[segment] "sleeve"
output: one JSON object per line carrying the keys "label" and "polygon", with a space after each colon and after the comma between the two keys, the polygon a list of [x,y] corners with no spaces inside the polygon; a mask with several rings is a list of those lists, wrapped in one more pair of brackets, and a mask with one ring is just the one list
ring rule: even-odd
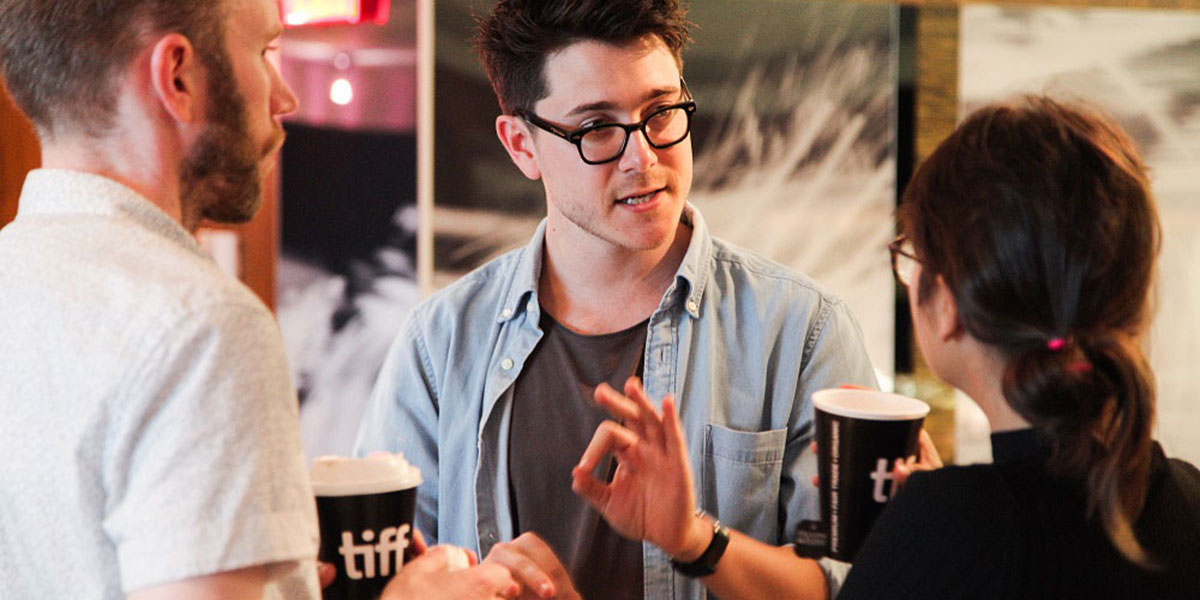
{"label": "sleeve", "polygon": [[[819,505],[815,487],[810,483],[817,472],[816,458],[811,449],[815,429],[811,397],[818,390],[846,385],[856,385],[877,390],[878,384],[866,350],[860,327],[843,301],[822,297],[817,317],[805,336],[795,411],[785,450],[780,499],[781,531],[784,537],[779,543],[790,543],[801,519],[819,519]],[[845,563],[824,559],[818,563],[826,577],[832,597],[836,595],[848,570]]]}
{"label": "sleeve", "polygon": [[916,473],[881,515],[857,556],[839,596],[841,600],[876,598],[894,600],[913,599],[930,600],[981,597],[1007,597],[1002,592],[1018,583],[1011,577],[1017,531],[1013,504],[999,474],[986,467],[948,467],[942,472]]}
{"label": "sleeve", "polygon": [[392,345],[379,374],[361,424],[355,446],[355,454],[360,457],[376,451],[402,452],[409,463],[420,469],[423,481],[419,487],[415,519],[416,525],[431,546],[438,543],[437,519],[439,498],[438,417],[438,390],[430,355],[420,328],[420,315],[414,312]]}
{"label": "sleeve", "polygon": [[[111,405],[103,460],[106,500],[103,528],[116,547],[124,590],[132,591],[159,584],[256,565],[272,565],[274,573],[297,571],[283,563],[316,559],[318,535],[315,508],[299,434],[297,401],[291,384],[279,331],[265,308],[259,305],[223,304],[185,315],[162,331],[159,341],[147,348],[143,364],[133,370]],[[314,579],[312,587],[305,587],[313,598],[317,593]]]}

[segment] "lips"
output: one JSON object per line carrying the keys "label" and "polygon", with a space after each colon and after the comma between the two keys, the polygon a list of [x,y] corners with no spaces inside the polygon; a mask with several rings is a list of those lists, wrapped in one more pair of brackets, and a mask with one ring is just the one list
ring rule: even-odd
{"label": "lips", "polygon": [[646,203],[652,201],[657,193],[662,191],[666,188],[657,188],[624,196],[617,199],[615,203],[633,206],[638,206]]}

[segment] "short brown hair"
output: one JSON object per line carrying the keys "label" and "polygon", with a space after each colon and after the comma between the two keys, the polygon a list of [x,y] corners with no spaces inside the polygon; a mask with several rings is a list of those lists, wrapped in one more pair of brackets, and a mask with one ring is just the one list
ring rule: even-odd
{"label": "short brown hair", "polygon": [[509,114],[532,110],[534,104],[548,94],[544,73],[544,67],[547,56],[578,41],[592,40],[615,44],[624,44],[648,35],[658,35],[682,66],[681,51],[690,38],[685,5],[679,0],[500,0],[490,14],[478,21],[475,43],[503,112]]}
{"label": "short brown hair", "polygon": [[0,65],[9,90],[18,106],[31,118],[44,137],[72,130],[97,138],[112,128],[119,75],[142,46],[146,34],[175,31],[191,40],[202,63],[208,64],[214,53],[223,54],[223,17],[225,0],[1,0],[0,5]]}

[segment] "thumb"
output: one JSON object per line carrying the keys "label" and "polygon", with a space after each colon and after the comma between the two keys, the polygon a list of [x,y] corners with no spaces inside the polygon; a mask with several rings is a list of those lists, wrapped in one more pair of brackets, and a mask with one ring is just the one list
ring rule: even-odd
{"label": "thumb", "polygon": [[449,547],[440,545],[429,549],[423,554],[404,566],[404,571],[414,574],[433,573],[447,570],[449,558]]}

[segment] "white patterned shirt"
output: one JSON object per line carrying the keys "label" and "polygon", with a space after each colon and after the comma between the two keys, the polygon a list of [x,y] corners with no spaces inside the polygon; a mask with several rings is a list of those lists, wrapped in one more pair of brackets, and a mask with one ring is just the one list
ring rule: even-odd
{"label": "white patterned shirt", "polygon": [[146,199],[115,181],[77,171],[35,170],[26,179],[16,220],[0,231],[0,593],[5,598],[115,599],[145,587],[255,565],[271,565],[272,597],[316,598],[315,565],[317,534],[315,510],[300,443],[296,403],[278,330],[266,307],[244,286],[220,272],[185,229]]}

